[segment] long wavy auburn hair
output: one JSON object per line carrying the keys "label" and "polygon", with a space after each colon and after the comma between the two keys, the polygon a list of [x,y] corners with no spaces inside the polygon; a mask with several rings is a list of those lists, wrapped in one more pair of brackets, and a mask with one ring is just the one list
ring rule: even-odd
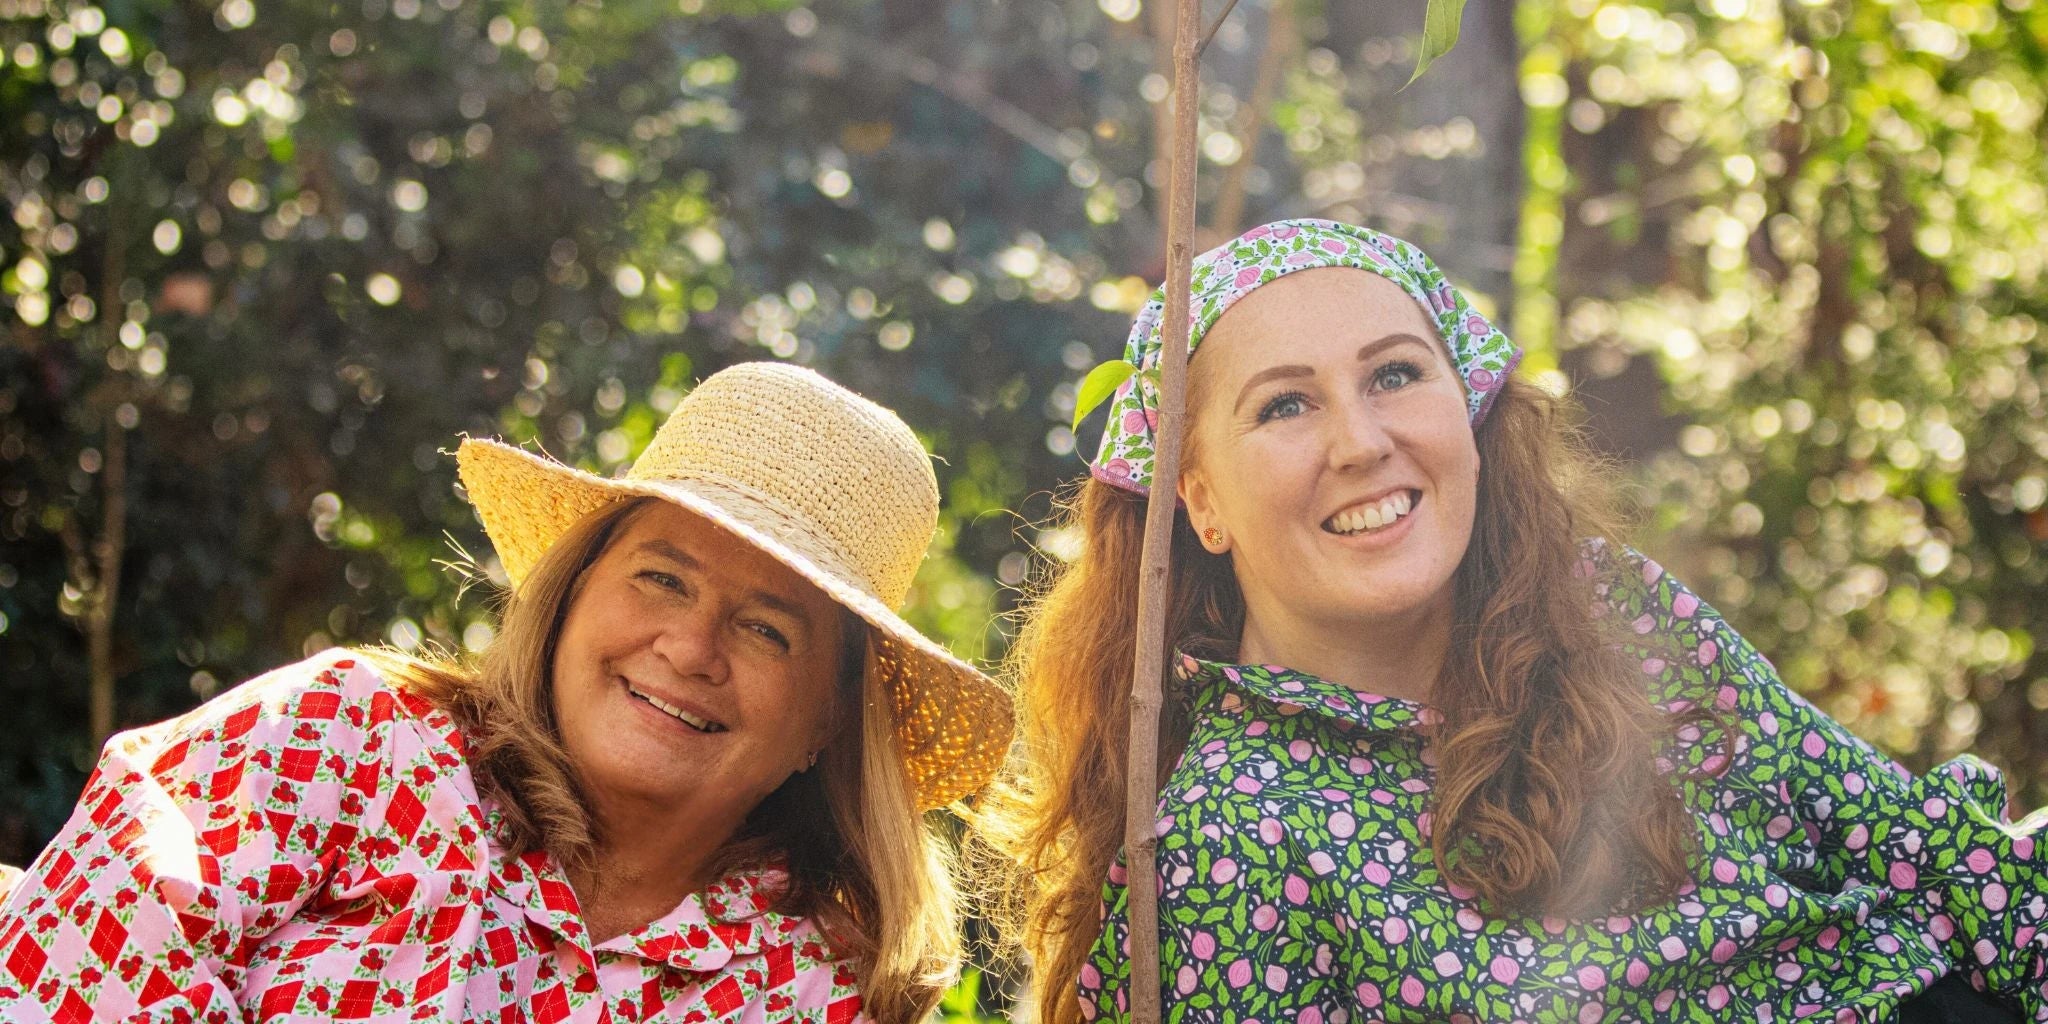
{"label": "long wavy auburn hair", "polygon": [[[1442,715],[1432,805],[1432,847],[1444,881],[1471,889],[1490,913],[1580,915],[1665,899],[1691,881],[1696,826],[1656,764],[1659,742],[1680,724],[1652,706],[1641,670],[1618,652],[1616,624],[1600,616],[1580,541],[1614,536],[1614,491],[1606,473],[1561,418],[1558,402],[1532,386],[1509,379],[1476,434],[1482,468],[1473,535],[1454,577],[1454,623],[1447,660],[1429,699]],[[990,913],[1033,958],[1040,1020],[1053,1024],[1079,1021],[1074,983],[1101,929],[1100,890],[1123,839],[1129,700],[1145,499],[1090,478],[1065,503],[1065,523],[1084,537],[1079,558],[1051,576],[1027,607],[1011,667],[1019,681],[1019,751],[979,809],[971,853],[982,874]],[[1246,611],[1229,559],[1204,550],[1183,512],[1176,517],[1167,630],[1169,643],[1198,657],[1234,661]],[[1167,700],[1155,762],[1161,784],[1186,746],[1190,725],[1176,700]],[[1200,372],[1191,379],[1190,408],[1200,408]]]}
{"label": "long wavy auburn hair", "polygon": [[[839,953],[860,964],[864,1012],[880,1024],[901,1024],[924,1019],[956,975],[960,951],[952,857],[937,825],[919,812],[898,751],[891,708],[862,619],[845,613],[834,739],[821,751],[815,769],[795,774],[761,802],[713,864],[719,876],[744,867],[781,863],[790,879],[772,909],[816,921]],[[604,843],[556,725],[551,668],[559,636],[584,574],[651,499],[629,499],[596,511],[573,526],[542,556],[519,589],[506,595],[500,630],[487,648],[474,658],[418,658],[387,650],[368,652],[396,683],[446,709],[462,732],[468,761],[482,796],[498,805],[513,852],[543,849],[567,868],[600,867]]]}

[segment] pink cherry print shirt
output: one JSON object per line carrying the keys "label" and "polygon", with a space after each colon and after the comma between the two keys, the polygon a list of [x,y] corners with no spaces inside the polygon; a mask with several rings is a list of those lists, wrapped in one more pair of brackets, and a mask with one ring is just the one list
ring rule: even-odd
{"label": "pink cherry print shirt", "polygon": [[449,716],[388,683],[368,664],[336,649],[239,686],[181,718],[114,737],[69,822],[0,902],[0,1020],[11,1022],[509,1022],[604,1024],[642,1021],[847,1024],[863,1020],[853,965],[836,957],[812,922],[768,909],[783,876],[773,871],[736,873],[637,931],[592,945],[566,877],[543,851],[512,857],[494,840],[495,810],[481,800]]}

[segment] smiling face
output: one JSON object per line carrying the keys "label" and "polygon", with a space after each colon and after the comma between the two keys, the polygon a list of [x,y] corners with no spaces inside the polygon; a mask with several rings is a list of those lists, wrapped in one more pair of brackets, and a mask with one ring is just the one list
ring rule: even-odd
{"label": "smiling face", "polygon": [[668,502],[651,502],[631,517],[578,581],[557,642],[552,664],[554,710],[561,738],[582,784],[601,809],[663,809],[687,806],[737,821],[830,740],[842,664],[842,607],[779,561],[702,518]]}
{"label": "smiling face", "polygon": [[1358,637],[1426,615],[1449,615],[1453,576],[1471,539],[1479,463],[1462,383],[1438,335],[1418,304],[1396,284],[1366,270],[1321,268],[1297,272],[1259,288],[1234,305],[1205,337],[1192,368],[1190,462],[1180,489],[1196,531],[1216,530],[1205,546],[1229,553],[1246,603],[1248,635],[1257,627],[1277,636]]}

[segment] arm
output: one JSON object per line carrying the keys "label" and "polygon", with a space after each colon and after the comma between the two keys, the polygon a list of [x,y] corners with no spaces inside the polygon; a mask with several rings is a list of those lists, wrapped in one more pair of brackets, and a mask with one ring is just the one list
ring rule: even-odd
{"label": "arm", "polygon": [[[1170,1023],[1329,1020],[1339,1010],[1351,1012],[1351,991],[1344,974],[1348,939],[1339,926],[1327,881],[1309,869],[1290,833],[1266,801],[1231,793],[1182,804],[1165,821],[1158,856],[1162,1010]],[[1128,1014],[1128,928],[1124,868],[1118,861],[1105,888],[1108,923],[1081,974],[1080,997],[1095,1019],[1122,1019]],[[1200,829],[1209,824],[1220,837],[1212,840]]]}
{"label": "arm", "polygon": [[64,1020],[244,1019],[235,991],[248,954],[265,934],[295,913],[344,858],[363,822],[389,745],[378,737],[377,693],[389,722],[391,693],[368,671],[352,671],[331,655],[282,669],[244,685],[177,720],[119,735],[109,743],[71,818],[0,906],[0,1018],[16,1022]]}
{"label": "arm", "polygon": [[[2048,867],[2039,848],[2045,824],[2037,817],[2017,825],[2004,821],[2005,789],[1997,770],[1972,756],[1960,757],[1916,778],[1784,685],[1768,660],[1685,587],[1645,561],[1639,563],[1647,600],[1636,612],[1655,621],[1651,633],[1671,640],[1666,680],[1721,710],[1738,733],[1738,751],[1715,788],[1738,791],[1769,810],[1760,820],[1777,856],[1795,856],[1824,887],[1883,886],[1908,894],[1907,904],[1956,965],[1979,972],[1982,988],[2018,1001],[2030,1019],[2048,1019],[2048,935]],[[1691,762],[1701,764],[1716,756],[1701,744]]]}

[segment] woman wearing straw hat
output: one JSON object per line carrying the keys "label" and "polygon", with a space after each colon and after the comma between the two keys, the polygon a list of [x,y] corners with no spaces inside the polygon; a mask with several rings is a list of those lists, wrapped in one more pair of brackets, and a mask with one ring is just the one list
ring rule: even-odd
{"label": "woman wearing straw hat", "polygon": [[179,719],[115,737],[68,824],[0,908],[0,1020],[747,1021],[914,1021],[927,1013],[956,966],[957,930],[945,849],[921,818],[983,784],[1008,744],[1007,698],[987,680],[896,617],[935,525],[938,495],[926,452],[896,416],[802,368],[746,363],[710,377],[683,401],[624,479],[605,480],[491,441],[464,441],[458,468],[513,586],[499,635],[475,662],[421,661],[382,651],[330,651],[238,687]]}
{"label": "woman wearing straw hat", "polygon": [[[1171,1021],[1716,1021],[2013,1019],[1980,991],[2048,1020],[2048,889],[2036,824],[2008,826],[1997,772],[1967,756],[1916,780],[1789,691],[1753,647],[1660,567],[1615,544],[1597,481],[1557,420],[1557,402],[1510,376],[1519,354],[1416,248],[1380,233],[1325,221],[1284,221],[1255,229],[1195,261],[1187,433],[1167,631],[1178,650],[1161,737],[1158,872],[1162,1002]],[[1047,1024],[1122,1016],[1130,946],[1119,845],[1138,549],[1156,425],[1151,381],[1141,373],[1116,399],[1099,457],[1071,510],[1084,550],[1033,607],[1018,650],[1023,762],[1015,791],[984,823],[1038,882],[1029,928]],[[1128,360],[1149,368],[1160,346],[1156,297],[1132,330]]]}

